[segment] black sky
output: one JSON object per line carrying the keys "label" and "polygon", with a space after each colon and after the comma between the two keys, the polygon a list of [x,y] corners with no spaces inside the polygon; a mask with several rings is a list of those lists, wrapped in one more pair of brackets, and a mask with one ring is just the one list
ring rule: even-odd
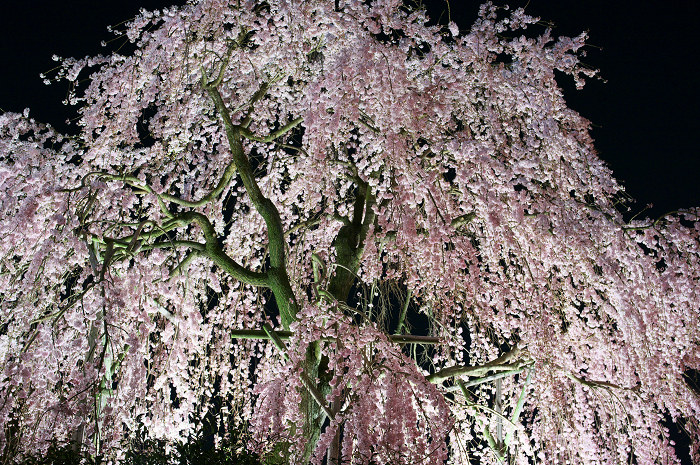
{"label": "black sky", "polygon": [[[637,202],[633,207],[636,213],[652,202],[655,208],[643,214],[653,216],[672,210],[700,205],[700,148],[697,143],[700,132],[699,56],[700,36],[695,28],[700,14],[700,3],[695,0],[643,0],[635,2],[595,0],[514,0],[508,3],[514,7],[525,6],[528,13],[554,23],[554,33],[560,35],[576,35],[586,29],[589,33],[586,64],[601,70],[601,75],[607,82],[592,79],[582,91],[575,91],[569,80],[563,80],[568,104],[594,123],[593,135],[599,154],[610,166]],[[49,71],[56,64],[50,59],[53,54],[78,57],[106,52],[99,42],[113,38],[106,28],[133,17],[140,7],[150,9],[168,6],[173,1],[153,0],[124,0],[32,1],[7,1],[0,9],[0,58],[3,65],[0,74],[0,110],[19,111],[30,107],[33,118],[61,128],[67,116],[73,116],[60,103],[66,92],[66,84],[44,86],[38,73]],[[468,30],[482,1],[450,0],[450,14],[463,30]],[[445,0],[430,0],[429,11],[437,15],[446,10]]]}

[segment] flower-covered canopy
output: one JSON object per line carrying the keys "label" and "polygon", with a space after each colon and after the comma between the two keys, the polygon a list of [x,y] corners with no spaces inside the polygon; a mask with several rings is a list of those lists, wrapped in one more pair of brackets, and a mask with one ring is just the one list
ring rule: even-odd
{"label": "flower-covered canopy", "polygon": [[[122,31],[131,46],[105,56],[63,60],[59,77],[74,84],[68,101],[81,109],[77,136],[64,136],[24,115],[0,114],[0,426],[0,447],[19,455],[44,451],[53,439],[117,458],[137,431],[170,441],[186,441],[213,420],[219,436],[241,423],[250,429],[249,447],[262,455],[281,452],[291,463],[330,460],[356,464],[466,464],[479,455],[483,463],[680,463],[666,426],[675,421],[691,435],[694,458],[698,460],[699,397],[685,378],[700,367],[700,223],[697,210],[681,211],[657,220],[625,222],[619,209],[622,189],[594,151],[587,121],[567,107],[554,77],[557,71],[572,76],[580,87],[591,72],[578,59],[587,37],[554,38],[521,10],[507,11],[486,3],[470,31],[430,24],[424,13],[394,0],[198,0],[181,7],[141,13]],[[404,335],[409,322],[428,317],[431,340]]]}

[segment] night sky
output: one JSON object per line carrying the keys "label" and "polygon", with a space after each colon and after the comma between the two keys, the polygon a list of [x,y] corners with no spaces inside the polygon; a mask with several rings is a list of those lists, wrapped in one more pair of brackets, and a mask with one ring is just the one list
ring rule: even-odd
{"label": "night sky", "polygon": [[[582,91],[575,91],[570,79],[561,79],[569,105],[593,123],[593,135],[599,155],[609,164],[630,195],[637,200],[631,214],[641,212],[650,202],[655,205],[642,216],[656,216],[668,211],[700,205],[700,148],[697,143],[700,127],[698,83],[700,39],[695,22],[700,16],[700,3],[695,0],[661,0],[634,2],[618,2],[603,0],[517,0],[509,2],[512,7],[526,6],[526,12],[553,23],[555,35],[576,35],[586,29],[589,33],[586,64],[601,71],[602,80],[591,80]],[[29,107],[33,117],[63,129],[63,121],[73,114],[60,104],[67,90],[66,83],[43,86],[38,73],[50,71],[56,64],[50,59],[53,54],[78,57],[105,52],[99,42],[113,38],[106,28],[133,17],[141,6],[150,9],[171,5],[171,0],[82,0],[78,1],[6,2],[0,10],[0,56],[4,65],[0,77],[0,110],[19,111]],[[471,26],[481,1],[450,1],[450,14],[464,32]],[[446,15],[445,0],[431,0],[429,10],[433,16]],[[111,43],[107,49],[113,50],[118,43]]]}
{"label": "night sky", "polygon": [[[519,0],[509,2],[495,1],[499,6],[506,3],[514,7],[526,7],[526,12],[553,24],[554,35],[575,36],[584,31],[588,31],[585,64],[600,71],[601,80],[591,79],[581,91],[575,90],[572,79],[564,76],[559,82],[563,87],[567,103],[594,124],[592,133],[599,156],[605,160],[636,202],[630,215],[638,213],[651,203],[655,206],[641,216],[656,216],[681,208],[700,206],[700,147],[696,140],[700,133],[700,94],[698,90],[700,66],[700,38],[696,23],[700,15],[700,3],[696,0],[644,0],[636,2],[626,2],[603,0]],[[468,26],[478,10],[478,2],[451,0],[452,16]]]}

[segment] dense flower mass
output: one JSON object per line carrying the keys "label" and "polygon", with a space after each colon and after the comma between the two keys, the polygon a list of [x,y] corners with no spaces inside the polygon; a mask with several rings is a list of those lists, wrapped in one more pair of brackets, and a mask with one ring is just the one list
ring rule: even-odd
{"label": "dense flower mass", "polygon": [[[221,436],[244,425],[251,432],[247,446],[263,456],[281,455],[289,463],[407,464],[530,463],[681,463],[668,428],[673,422],[690,436],[692,460],[700,464],[700,395],[687,381],[700,367],[700,210],[685,210],[654,220],[625,222],[619,210],[621,189],[593,148],[588,122],[566,106],[554,72],[570,75],[579,87],[593,73],[578,61],[587,37],[555,38],[527,14],[485,4],[470,31],[430,24],[423,11],[406,7],[399,0],[197,0],[178,8],[141,13],[120,32],[133,44],[129,53],[63,60],[58,77],[74,84],[68,102],[80,105],[79,134],[68,138],[32,120],[28,114],[0,114],[0,449],[9,461],[46,450],[53,440],[117,460],[138,432],[174,443],[186,441],[209,424]],[[405,331],[422,319],[429,321],[430,337],[414,338]]]}
{"label": "dense flower mass", "polygon": [[321,350],[328,358],[332,378],[328,381],[331,391],[326,398],[333,407],[330,417],[330,423],[321,436],[315,451],[313,463],[320,464],[342,424],[345,439],[342,444],[342,461],[349,463],[367,463],[371,459],[382,463],[403,464],[427,463],[442,464],[447,459],[446,436],[451,426],[450,411],[442,394],[418,370],[414,361],[404,355],[386,336],[372,325],[360,327],[352,324],[349,318],[334,311],[310,305],[298,313],[299,321],[292,324],[294,330],[293,351],[290,356],[293,363],[284,367],[279,374],[273,369],[265,371],[270,380],[260,383],[257,410],[271,412],[269,416],[256,416],[252,422],[259,446],[270,448],[272,444],[269,438],[285,439],[302,451],[308,440],[301,430],[284,429],[284,425],[298,422],[299,396],[280,390],[292,385],[302,389],[302,373],[306,363],[306,348],[315,341],[322,340]]}

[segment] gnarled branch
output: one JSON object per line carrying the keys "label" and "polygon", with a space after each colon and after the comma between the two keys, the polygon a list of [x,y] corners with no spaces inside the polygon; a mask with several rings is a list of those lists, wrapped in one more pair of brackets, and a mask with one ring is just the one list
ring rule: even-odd
{"label": "gnarled branch", "polygon": [[519,369],[533,362],[522,358],[522,352],[516,345],[513,349],[499,357],[482,365],[470,366],[462,365],[446,368],[428,376],[427,380],[436,384],[452,377],[464,376],[481,377],[491,371],[507,371]]}

